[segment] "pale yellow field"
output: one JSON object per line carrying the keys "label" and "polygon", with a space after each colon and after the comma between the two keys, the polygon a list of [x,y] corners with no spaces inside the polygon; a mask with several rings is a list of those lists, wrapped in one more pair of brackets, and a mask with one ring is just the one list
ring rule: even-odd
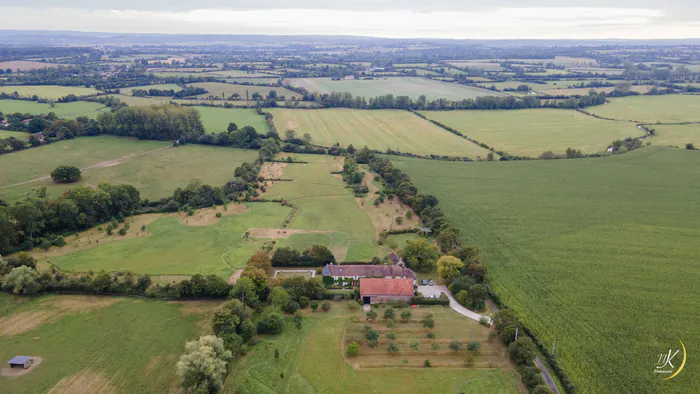
{"label": "pale yellow field", "polygon": [[649,126],[656,130],[656,134],[647,141],[653,142],[651,144],[665,146],[669,145],[684,148],[687,143],[692,143],[696,148],[700,148],[700,124],[688,124],[686,125],[653,125]]}

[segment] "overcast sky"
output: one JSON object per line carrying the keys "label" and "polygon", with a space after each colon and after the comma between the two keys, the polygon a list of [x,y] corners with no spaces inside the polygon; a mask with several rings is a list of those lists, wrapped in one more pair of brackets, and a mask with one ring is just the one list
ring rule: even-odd
{"label": "overcast sky", "polygon": [[115,1],[93,0],[0,0],[0,29],[37,30],[64,30],[143,33],[291,34],[356,35],[401,38],[413,37],[491,39],[537,38],[547,39],[568,38],[700,38],[700,0],[674,0],[662,1],[640,0],[589,0],[584,2],[568,0],[485,0],[478,2],[467,0],[348,0],[344,1],[322,0],[248,0],[230,1],[208,0],[129,0]]}

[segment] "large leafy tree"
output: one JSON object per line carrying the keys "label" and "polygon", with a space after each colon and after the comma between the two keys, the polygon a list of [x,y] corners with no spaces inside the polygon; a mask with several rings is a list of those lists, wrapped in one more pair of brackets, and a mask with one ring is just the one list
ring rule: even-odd
{"label": "large leafy tree", "polygon": [[422,240],[411,241],[407,242],[405,249],[401,253],[403,259],[408,265],[412,269],[420,271],[428,271],[433,268],[440,255],[436,247],[421,239]]}
{"label": "large leafy tree", "polygon": [[177,364],[176,369],[177,374],[180,378],[181,384],[185,389],[191,392],[204,393],[214,393],[219,392],[223,384],[223,378],[226,374],[228,361],[232,358],[232,353],[225,348],[223,339],[213,336],[204,336],[195,341],[187,342],[185,346],[186,351]]}
{"label": "large leafy tree", "polygon": [[58,167],[50,174],[52,179],[53,180],[58,183],[68,183],[77,182],[81,176],[81,172],[79,168],[71,166],[62,165]]}
{"label": "large leafy tree", "polygon": [[449,284],[459,275],[462,268],[463,268],[464,264],[461,260],[455,257],[451,256],[441,256],[437,262],[438,272],[439,276]]}

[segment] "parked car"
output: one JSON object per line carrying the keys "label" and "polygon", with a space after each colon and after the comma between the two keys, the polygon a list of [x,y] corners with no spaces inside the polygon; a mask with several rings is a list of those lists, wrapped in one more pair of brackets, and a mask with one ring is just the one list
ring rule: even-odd
{"label": "parked car", "polygon": [[427,285],[427,283],[426,279],[422,279],[421,281],[421,285],[423,285],[423,286]]}
{"label": "parked car", "polygon": [[433,286],[434,284],[433,280],[429,280],[428,283],[429,286]]}

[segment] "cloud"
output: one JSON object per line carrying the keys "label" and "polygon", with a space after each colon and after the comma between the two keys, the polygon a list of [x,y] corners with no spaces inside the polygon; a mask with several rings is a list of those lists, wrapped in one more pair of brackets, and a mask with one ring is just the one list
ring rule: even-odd
{"label": "cloud", "polygon": [[[378,6],[359,9],[299,8],[284,6],[279,1],[279,8],[260,8],[262,4],[275,4],[275,0],[265,0],[255,8],[243,8],[248,2],[236,2],[237,8],[208,8],[223,5],[213,0],[203,0],[195,3],[202,8],[192,9],[177,9],[185,3],[174,0],[175,8],[157,9],[163,2],[147,2],[152,9],[124,8],[124,2],[117,8],[80,8],[84,0],[67,0],[77,8],[54,7],[9,7],[0,5],[4,29],[26,29],[156,33],[225,34],[306,34],[329,35],[362,35],[395,38],[462,38],[485,39],[540,38],[673,38],[700,37],[700,23],[693,19],[685,20],[673,20],[666,11],[657,8],[594,7],[492,7],[455,10],[444,10],[439,8],[460,7],[456,2],[438,0],[432,9],[419,11],[410,8],[410,3],[402,8],[391,9],[387,7],[399,5],[393,0],[371,2]],[[292,3],[314,5],[316,0],[306,0]],[[363,0],[348,3],[353,6],[363,4]],[[497,0],[496,3],[516,3],[509,0]],[[31,3],[40,3],[44,0],[26,0]],[[534,3],[548,3],[548,0],[538,0]]]}

